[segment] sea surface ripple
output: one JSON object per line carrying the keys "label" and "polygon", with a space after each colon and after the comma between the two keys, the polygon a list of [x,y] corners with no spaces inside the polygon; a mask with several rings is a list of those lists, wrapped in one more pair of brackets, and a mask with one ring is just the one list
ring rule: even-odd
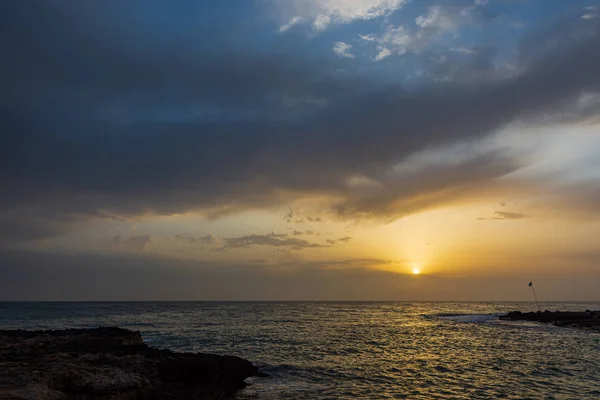
{"label": "sea surface ripple", "polygon": [[[117,326],[140,331],[147,342],[154,346],[173,350],[237,355],[254,362],[271,376],[251,380],[249,386],[238,395],[239,400],[309,399],[313,400],[334,399],[600,399],[600,333],[530,323],[499,321],[495,316],[512,309],[531,310],[531,303],[431,303],[379,302],[350,303],[292,302],[220,302],[32,303],[0,303],[0,329],[49,329],[106,326]],[[600,309],[600,303],[545,303],[541,307],[552,310],[573,310]]]}

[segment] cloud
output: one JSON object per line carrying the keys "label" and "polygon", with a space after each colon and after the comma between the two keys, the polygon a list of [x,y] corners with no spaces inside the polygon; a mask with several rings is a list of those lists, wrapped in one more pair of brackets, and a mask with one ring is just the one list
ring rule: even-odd
{"label": "cloud", "polygon": [[590,20],[595,19],[600,17],[600,13],[587,13],[583,15],[582,14],[581,19],[587,20]]}
{"label": "cloud", "polygon": [[288,31],[288,30],[302,21],[302,18],[297,16],[296,16],[292,18],[287,22],[287,23],[281,26],[280,25],[279,32],[281,32],[282,33]]}
{"label": "cloud", "polygon": [[188,233],[184,233],[182,234],[175,234],[174,236],[176,241],[181,242],[192,244],[203,244],[212,245],[217,243],[217,238],[211,234],[201,237],[197,237],[192,235]]}
{"label": "cloud", "polygon": [[333,50],[335,54],[342,58],[355,58],[355,57],[350,51],[352,47],[353,46],[343,42],[336,42],[333,47],[332,50]]}
{"label": "cloud", "polygon": [[477,219],[482,220],[520,220],[524,219],[531,218],[531,216],[526,214],[515,212],[499,211],[495,211],[494,213],[494,217],[487,218],[481,217]]}
{"label": "cloud", "polygon": [[415,24],[421,28],[432,28],[445,29],[453,26],[454,24],[452,19],[448,15],[444,14],[443,9],[439,6],[432,6],[428,8],[428,12],[426,15],[418,16],[415,20]]}
{"label": "cloud", "polygon": [[405,262],[384,259],[370,258],[357,258],[335,259],[307,260],[297,257],[292,257],[287,259],[286,266],[295,266],[307,271],[319,271],[336,269],[337,270],[350,270],[363,269],[367,270],[376,268],[398,266],[402,266]]}
{"label": "cloud", "polygon": [[525,214],[516,212],[496,211],[494,214],[503,219],[522,219],[529,218],[532,216]]}
{"label": "cloud", "polygon": [[376,35],[372,34],[365,35],[359,34],[358,35],[358,36],[362,41],[367,42],[375,42],[377,39]]}
{"label": "cloud", "polygon": [[294,210],[290,208],[288,212],[283,218],[284,221],[288,223],[300,223],[304,222],[304,219],[296,216],[297,214]]}
{"label": "cloud", "polygon": [[275,231],[271,231],[267,236],[275,238],[285,238],[289,235],[284,233],[279,234],[274,232]]}
{"label": "cloud", "polygon": [[595,19],[600,17],[600,13],[598,13],[599,7],[597,6],[586,6],[585,9],[587,12],[581,16],[581,19],[588,20],[590,20]]}
{"label": "cloud", "polygon": [[359,257],[355,259],[327,260],[311,261],[309,263],[310,265],[324,267],[334,267],[338,266],[345,267],[357,267],[370,268],[375,266],[379,266],[392,264],[399,263],[391,260],[368,258],[360,259]]}
{"label": "cloud", "polygon": [[375,58],[376,62],[393,54],[398,55],[406,54],[413,40],[410,34],[401,26],[396,27],[389,25],[384,33],[376,39],[378,45],[377,47],[378,53]]}
{"label": "cloud", "polygon": [[66,215],[56,216],[50,213],[34,208],[22,208],[18,207],[0,212],[0,243],[5,242],[25,242],[39,240],[59,236],[80,228],[84,225],[85,219],[71,215]]}
{"label": "cloud", "polygon": [[182,233],[184,234],[175,234],[174,236],[177,242],[186,242],[191,244],[195,244],[198,243],[198,239],[192,235],[191,235],[187,233]]}
{"label": "cloud", "polygon": [[310,222],[321,222],[323,221],[321,217],[317,217],[305,216],[301,215],[299,211],[289,208],[283,219],[286,223],[290,223],[299,224]]}
{"label": "cloud", "polygon": [[[433,208],[441,203],[449,204],[458,199],[465,200],[469,195],[485,193],[493,197],[497,192],[496,186],[507,189],[501,184],[494,181],[518,169],[518,165],[509,154],[498,151],[490,151],[484,148],[477,150],[468,146],[455,149],[447,149],[448,153],[441,151],[420,154],[392,167],[382,180],[379,188],[362,188],[353,190],[348,199],[335,202],[331,209],[337,217],[342,219],[375,220],[383,218],[393,220],[402,216]],[[428,177],[427,181],[420,180],[422,176]]]}
{"label": "cloud", "polygon": [[470,55],[477,54],[477,51],[471,48],[470,48],[462,46],[461,47],[453,48],[450,49],[451,51],[464,54],[466,55]]}
{"label": "cloud", "polygon": [[375,61],[379,61],[393,54],[391,50],[388,48],[381,46],[382,47],[378,47],[378,52],[374,59]]}
{"label": "cloud", "polygon": [[[319,32],[323,31],[333,24],[345,24],[350,23],[356,20],[368,20],[385,16],[399,9],[409,1],[407,0],[272,0],[268,3],[276,9],[284,20],[289,21],[280,27],[280,31],[287,31],[289,27],[304,21],[311,24],[314,31]],[[294,21],[292,25],[289,24]]]}
{"label": "cloud", "polygon": [[[448,51],[466,54],[474,54],[478,51],[466,45],[464,34],[466,29],[480,31],[495,20],[501,20],[507,24],[517,25],[522,24],[511,19],[512,15],[506,12],[502,13],[491,12],[487,7],[481,7],[485,4],[465,7],[461,2],[441,2],[427,8],[426,12],[414,18],[414,24],[404,22],[400,25],[388,24],[383,32],[357,35],[364,44],[376,44],[377,53],[373,61],[381,60],[392,55],[403,56],[413,55],[417,60],[420,56],[433,59],[447,56]],[[422,62],[416,67],[426,71],[427,69]],[[484,46],[481,41],[475,41],[480,43],[478,47]],[[432,72],[433,78],[437,75]]]}
{"label": "cloud", "polygon": [[341,237],[343,238],[333,239],[327,239],[326,242],[331,245],[336,245],[340,243],[347,243],[351,241],[352,239],[352,237]]}
{"label": "cloud", "polygon": [[[428,7],[427,14],[416,16],[414,28],[408,25],[387,25],[383,33],[363,35],[358,35],[361,40],[365,43],[375,43],[377,52],[374,61],[379,61],[392,55],[404,55],[408,53],[419,54],[430,48],[435,47],[439,40],[449,33],[454,32],[461,23],[477,19],[469,13],[464,13],[464,9],[456,7],[448,7],[444,8],[438,5]],[[469,51],[462,46],[460,51]]]}
{"label": "cloud", "polygon": [[[300,198],[320,198],[323,210],[338,218],[368,217],[389,220],[407,212],[446,204],[470,193],[488,189],[490,183],[522,167],[518,155],[504,149],[470,154],[460,162],[446,162],[398,172],[393,168],[428,148],[441,150],[454,144],[481,140],[517,120],[538,123],[542,116],[560,114],[579,100],[582,94],[600,92],[600,45],[598,26],[580,23],[579,14],[521,43],[515,72],[495,79],[469,80],[469,74],[442,70],[429,81],[407,87],[388,79],[387,74],[366,74],[345,67],[344,59],[313,57],[301,43],[290,52],[288,41],[265,52],[229,40],[217,43],[190,43],[173,34],[156,41],[152,29],[144,30],[135,24],[141,2],[127,2],[122,8],[91,3],[82,8],[65,1],[57,8],[44,1],[11,2],[0,16],[0,22],[7,33],[0,38],[4,52],[0,72],[0,118],[3,122],[0,163],[2,236],[31,237],[58,235],[107,215],[127,219],[148,213],[170,215],[196,210],[214,218],[250,209],[278,209]],[[384,48],[401,53],[406,46],[401,29],[391,26]],[[481,74],[494,69],[493,52],[472,58]],[[360,175],[382,187],[347,186],[348,180]],[[183,24],[201,37],[203,25],[194,20]],[[289,222],[309,222],[308,217],[290,214]],[[435,80],[448,75],[462,77],[455,80]],[[593,102],[585,117],[599,109]],[[545,46],[559,37],[559,45]],[[579,34],[563,34],[571,28]],[[579,109],[569,121],[577,120]]]}
{"label": "cloud", "polygon": [[210,245],[215,244],[217,243],[217,239],[211,234],[209,234],[200,238],[199,237],[200,242]]}
{"label": "cloud", "polygon": [[315,232],[311,230],[303,231],[299,231],[294,229],[292,233],[295,236],[312,235],[316,234],[315,233]]}
{"label": "cloud", "polygon": [[443,54],[443,58],[440,63],[433,59],[434,62],[428,70],[429,74],[439,81],[454,82],[469,82],[473,84],[476,82],[482,82],[502,81],[519,74],[519,65],[509,62],[499,63],[497,60],[498,55],[496,49],[492,47],[480,47],[476,48],[467,48],[453,49],[448,53]]}
{"label": "cloud", "polygon": [[111,247],[115,248],[119,248],[127,250],[140,251],[144,251],[150,245],[154,244],[155,240],[149,235],[134,235],[124,238],[119,235],[115,235],[110,241]]}
{"label": "cloud", "polygon": [[257,234],[253,234],[230,238],[225,238],[224,241],[225,244],[223,249],[243,248],[253,246],[266,246],[278,248],[281,247],[288,247],[297,250],[309,248],[317,248],[326,247],[326,246],[316,243],[309,242],[303,239],[291,238],[287,238],[285,234],[278,234],[272,233],[264,235]]}

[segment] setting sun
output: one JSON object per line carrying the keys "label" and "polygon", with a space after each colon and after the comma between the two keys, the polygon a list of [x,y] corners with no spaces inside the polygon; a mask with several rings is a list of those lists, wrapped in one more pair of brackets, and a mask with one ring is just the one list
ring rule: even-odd
{"label": "setting sun", "polygon": [[421,273],[421,271],[420,264],[413,264],[412,273],[413,275],[417,275]]}

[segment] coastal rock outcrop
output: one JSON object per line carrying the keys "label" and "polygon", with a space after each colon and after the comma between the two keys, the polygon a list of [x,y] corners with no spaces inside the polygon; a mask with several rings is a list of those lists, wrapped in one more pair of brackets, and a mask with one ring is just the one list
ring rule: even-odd
{"label": "coastal rock outcrop", "polygon": [[585,328],[600,331],[600,311],[591,311],[587,310],[583,312],[559,311],[547,311],[530,312],[510,311],[505,315],[498,317],[503,320],[524,321],[531,321],[552,324],[558,326],[567,326],[581,328]]}
{"label": "coastal rock outcrop", "polygon": [[5,400],[133,400],[176,399],[221,400],[230,398],[236,391],[244,387],[246,377],[262,375],[251,362],[238,357],[196,353],[180,353],[152,348],[144,343],[139,332],[113,327],[90,329],[75,329],[48,331],[0,330],[0,399]]}

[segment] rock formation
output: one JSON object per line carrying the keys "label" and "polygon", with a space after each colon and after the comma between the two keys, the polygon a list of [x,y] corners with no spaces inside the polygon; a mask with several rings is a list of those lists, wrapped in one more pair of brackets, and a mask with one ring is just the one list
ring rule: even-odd
{"label": "rock formation", "polygon": [[207,354],[178,353],[167,350],[156,349],[144,344],[140,333],[118,328],[98,328],[94,329],[76,329],[49,331],[0,330],[0,399],[21,400],[127,400],[176,399],[221,400],[230,398],[232,394],[245,386],[244,380],[251,376],[261,375],[257,368],[250,362],[238,357]]}
{"label": "rock formation", "polygon": [[543,312],[531,312],[523,313],[519,311],[512,311],[503,316],[498,317],[503,320],[530,321],[545,323],[549,323],[558,326],[568,326],[580,328],[587,328],[600,331],[600,311],[591,311],[587,310],[583,312],[556,311],[552,312],[547,310]]}

